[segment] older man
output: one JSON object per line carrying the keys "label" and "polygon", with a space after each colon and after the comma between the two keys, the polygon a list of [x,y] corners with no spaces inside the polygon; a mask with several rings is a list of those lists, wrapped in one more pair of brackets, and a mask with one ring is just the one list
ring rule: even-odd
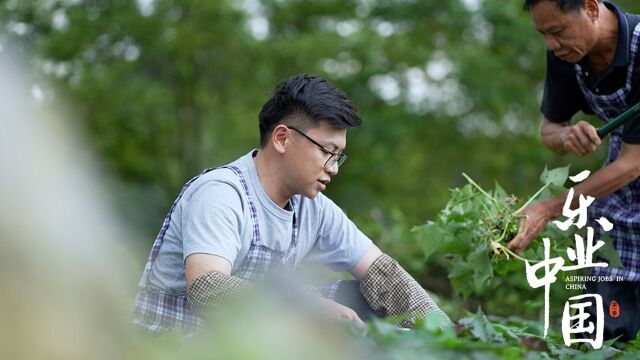
{"label": "older man", "polygon": [[[585,121],[571,122],[573,115],[580,111],[597,114],[604,122],[610,121],[640,100],[640,16],[625,13],[610,2],[594,0],[526,0],[524,6],[531,14],[535,28],[543,36],[547,46],[547,71],[541,110],[545,118],[541,127],[542,143],[558,154],[569,153],[579,156],[585,156],[593,152],[601,143],[596,128]],[[590,221],[604,217],[613,223],[614,227],[608,234],[613,238],[615,247],[623,263],[624,268],[596,268],[594,274],[622,277],[624,282],[587,283],[588,293],[600,293],[607,308],[614,300],[620,306],[620,317],[605,311],[605,339],[620,336],[625,340],[634,339],[640,327],[640,179],[640,120],[634,119],[612,132],[609,141],[608,156],[604,167],[576,186],[572,207],[577,207],[579,194],[592,196],[597,199],[590,207]],[[527,218],[517,236],[509,243],[509,247],[517,251],[524,249],[549,221],[561,215],[567,194],[532,204],[523,211]]]}

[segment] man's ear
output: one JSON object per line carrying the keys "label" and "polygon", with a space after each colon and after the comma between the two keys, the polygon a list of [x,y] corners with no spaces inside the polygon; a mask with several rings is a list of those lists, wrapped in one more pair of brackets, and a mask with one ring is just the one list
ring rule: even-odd
{"label": "man's ear", "polygon": [[599,13],[600,9],[598,0],[586,0],[583,5],[583,9],[591,21],[594,22],[599,18]]}
{"label": "man's ear", "polygon": [[285,125],[279,123],[274,129],[271,136],[271,141],[273,145],[275,150],[279,153],[284,153],[289,143],[288,138],[290,133]]}

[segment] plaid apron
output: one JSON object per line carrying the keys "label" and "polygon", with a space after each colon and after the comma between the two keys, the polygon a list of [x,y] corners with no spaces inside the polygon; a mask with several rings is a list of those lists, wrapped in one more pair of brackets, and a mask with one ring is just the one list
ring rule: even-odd
{"label": "plaid apron", "polygon": [[[605,198],[595,201],[589,209],[590,223],[601,217],[606,217],[615,227],[608,233],[599,232],[599,236],[609,235],[614,241],[614,245],[625,268],[595,268],[594,274],[599,275],[622,276],[625,281],[640,281],[640,179],[635,179],[634,181]],[[633,70],[640,60],[638,54],[638,50],[640,43],[640,23],[634,30],[631,42],[631,60],[628,66],[625,86],[611,94],[603,95],[593,93],[584,82],[582,67],[576,63],[575,67],[578,84],[584,96],[591,108],[605,123],[611,121],[632,105],[628,102],[632,92],[634,78]],[[621,149],[622,129],[618,128],[611,133],[609,142],[608,155],[605,166],[617,158]],[[595,226],[595,231],[601,230],[599,226]],[[636,118],[630,121],[640,121]],[[637,79],[640,74],[636,74]]]}
{"label": "plaid apron", "polygon": [[[158,255],[171,219],[174,209],[188,187],[201,176],[215,169],[211,168],[205,170],[200,174],[187,182],[174,202],[153,245],[141,279],[139,285],[139,291],[136,297],[132,318],[133,324],[153,332],[166,332],[179,328],[183,333],[191,334],[202,326],[203,320],[191,311],[189,307],[187,293],[167,293],[151,290],[149,284],[153,265]],[[291,206],[294,211],[291,241],[290,245],[285,253],[271,249],[263,244],[258,221],[257,210],[250,194],[246,180],[240,169],[234,166],[229,165],[222,167],[232,171],[238,176],[248,200],[251,215],[253,231],[251,244],[244,260],[238,271],[233,275],[249,281],[261,281],[267,273],[275,269],[292,270],[295,262],[298,239],[298,224],[295,213],[296,204],[295,198],[291,198]],[[316,289],[312,287],[306,287],[309,291],[321,296],[333,299],[337,290],[339,281],[321,289]]]}

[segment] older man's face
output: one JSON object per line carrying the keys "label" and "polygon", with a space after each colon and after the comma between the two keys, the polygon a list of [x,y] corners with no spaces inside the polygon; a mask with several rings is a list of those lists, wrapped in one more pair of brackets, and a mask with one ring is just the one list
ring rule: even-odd
{"label": "older man's face", "polygon": [[597,31],[596,24],[598,20],[598,13],[591,11],[585,6],[576,11],[562,12],[554,1],[541,1],[531,9],[531,13],[535,29],[543,35],[548,49],[554,53],[557,57],[564,61],[572,63],[577,63],[591,51],[597,42]]}

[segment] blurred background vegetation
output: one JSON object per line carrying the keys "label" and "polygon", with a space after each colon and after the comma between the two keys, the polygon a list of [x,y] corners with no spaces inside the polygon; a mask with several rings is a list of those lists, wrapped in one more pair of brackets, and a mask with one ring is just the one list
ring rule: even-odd
{"label": "blurred background vegetation", "polygon": [[[532,294],[511,290],[525,283],[525,278],[505,280],[504,287],[483,297],[464,300],[452,295],[441,260],[426,264],[419,239],[409,230],[433,218],[449,199],[449,189],[464,184],[463,171],[490,189],[495,179],[508,191],[525,198],[539,187],[538,177],[544,167],[572,164],[573,172],[597,169],[604,159],[604,146],[590,158],[557,157],[544,148],[538,137],[539,108],[545,69],[545,41],[533,29],[521,1],[487,0],[322,0],[312,1],[290,0],[65,0],[4,0],[0,6],[0,51],[12,42],[28,55],[35,78],[30,92],[37,102],[48,103],[70,96],[80,121],[71,124],[83,130],[110,181],[110,193],[121,215],[140,236],[134,245],[137,271],[141,272],[146,256],[164,216],[183,183],[204,168],[228,163],[258,146],[257,115],[268,94],[279,81],[297,73],[314,73],[332,81],[352,98],[365,122],[361,128],[350,131],[347,152],[350,158],[326,191],[382,249],[397,258],[427,287],[443,297],[444,307],[455,317],[480,305],[491,313],[531,315],[533,311],[523,304]],[[639,1],[621,0],[616,2],[629,12],[640,12]]]}

